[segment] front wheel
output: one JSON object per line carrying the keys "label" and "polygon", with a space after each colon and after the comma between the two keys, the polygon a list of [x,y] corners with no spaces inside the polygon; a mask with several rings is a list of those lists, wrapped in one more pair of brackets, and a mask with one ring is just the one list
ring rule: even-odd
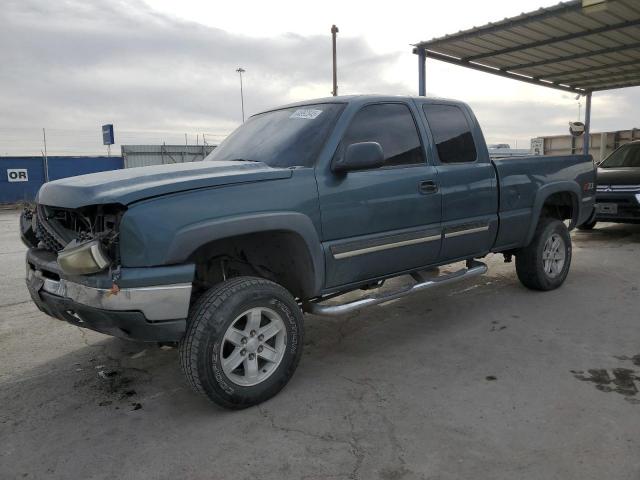
{"label": "front wheel", "polygon": [[191,309],[186,334],[180,345],[180,357],[184,373],[194,389],[225,408],[240,409],[260,403],[272,397],[284,387],[293,374],[300,359],[303,339],[303,315],[297,303],[287,290],[275,283],[261,278],[251,277],[239,277],[224,282],[212,288],[204,294]]}
{"label": "front wheel", "polygon": [[566,279],[570,266],[572,254],[571,240],[568,229],[562,221],[551,218],[542,218],[539,222],[532,240],[530,244],[516,253],[516,271],[519,279],[523,285],[531,289],[544,291],[558,288]]}

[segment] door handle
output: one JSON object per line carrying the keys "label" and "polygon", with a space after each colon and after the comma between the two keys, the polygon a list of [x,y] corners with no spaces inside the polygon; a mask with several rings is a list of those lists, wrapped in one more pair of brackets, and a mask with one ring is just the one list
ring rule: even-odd
{"label": "door handle", "polygon": [[425,194],[429,194],[436,193],[438,190],[438,186],[436,182],[431,180],[426,180],[419,183],[419,189],[420,193]]}

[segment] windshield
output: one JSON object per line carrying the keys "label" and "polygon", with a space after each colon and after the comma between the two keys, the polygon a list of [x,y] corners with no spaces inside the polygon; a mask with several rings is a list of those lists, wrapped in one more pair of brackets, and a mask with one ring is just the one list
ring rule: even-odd
{"label": "windshield", "polygon": [[259,161],[274,167],[313,166],[320,149],[345,104],[328,103],[299,106],[267,112],[253,116],[224,140],[206,159],[210,161],[237,160]]}
{"label": "windshield", "polygon": [[600,168],[620,168],[631,167],[640,168],[640,143],[635,143],[631,144],[627,144],[622,146],[616,150],[600,164]]}

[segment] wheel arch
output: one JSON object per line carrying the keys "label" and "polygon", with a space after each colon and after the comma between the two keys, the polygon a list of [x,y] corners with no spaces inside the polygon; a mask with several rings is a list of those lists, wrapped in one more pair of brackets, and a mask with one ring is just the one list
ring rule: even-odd
{"label": "wheel arch", "polygon": [[537,224],[542,216],[550,216],[561,220],[570,219],[569,230],[575,227],[580,217],[580,190],[578,186],[575,182],[565,181],[567,182],[557,182],[545,185],[539,189],[535,199],[529,228],[525,243],[525,246],[529,244],[534,236]]}
{"label": "wheel arch", "polygon": [[185,227],[176,234],[170,245],[167,258],[167,263],[179,263],[187,261],[195,261],[196,265],[204,259],[228,254],[231,249],[244,252],[247,262],[255,262],[258,268],[264,267],[269,271],[279,273],[275,279],[297,296],[304,298],[310,298],[320,293],[324,279],[324,256],[318,235],[310,218],[303,214],[292,212],[276,212],[210,220]]}

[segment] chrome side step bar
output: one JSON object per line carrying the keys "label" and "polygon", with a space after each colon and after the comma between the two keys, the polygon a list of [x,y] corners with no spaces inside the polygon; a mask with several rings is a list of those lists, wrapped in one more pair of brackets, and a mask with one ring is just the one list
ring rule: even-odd
{"label": "chrome side step bar", "polygon": [[464,279],[481,275],[487,272],[488,269],[485,263],[473,260],[467,262],[467,267],[452,273],[432,278],[426,279],[416,272],[411,275],[417,283],[407,286],[398,290],[377,295],[373,295],[355,300],[344,304],[324,305],[321,303],[310,303],[306,304],[304,309],[309,313],[317,315],[332,316],[337,316],[352,312],[370,306],[384,303],[407,296],[414,293],[435,287],[459,281]]}

